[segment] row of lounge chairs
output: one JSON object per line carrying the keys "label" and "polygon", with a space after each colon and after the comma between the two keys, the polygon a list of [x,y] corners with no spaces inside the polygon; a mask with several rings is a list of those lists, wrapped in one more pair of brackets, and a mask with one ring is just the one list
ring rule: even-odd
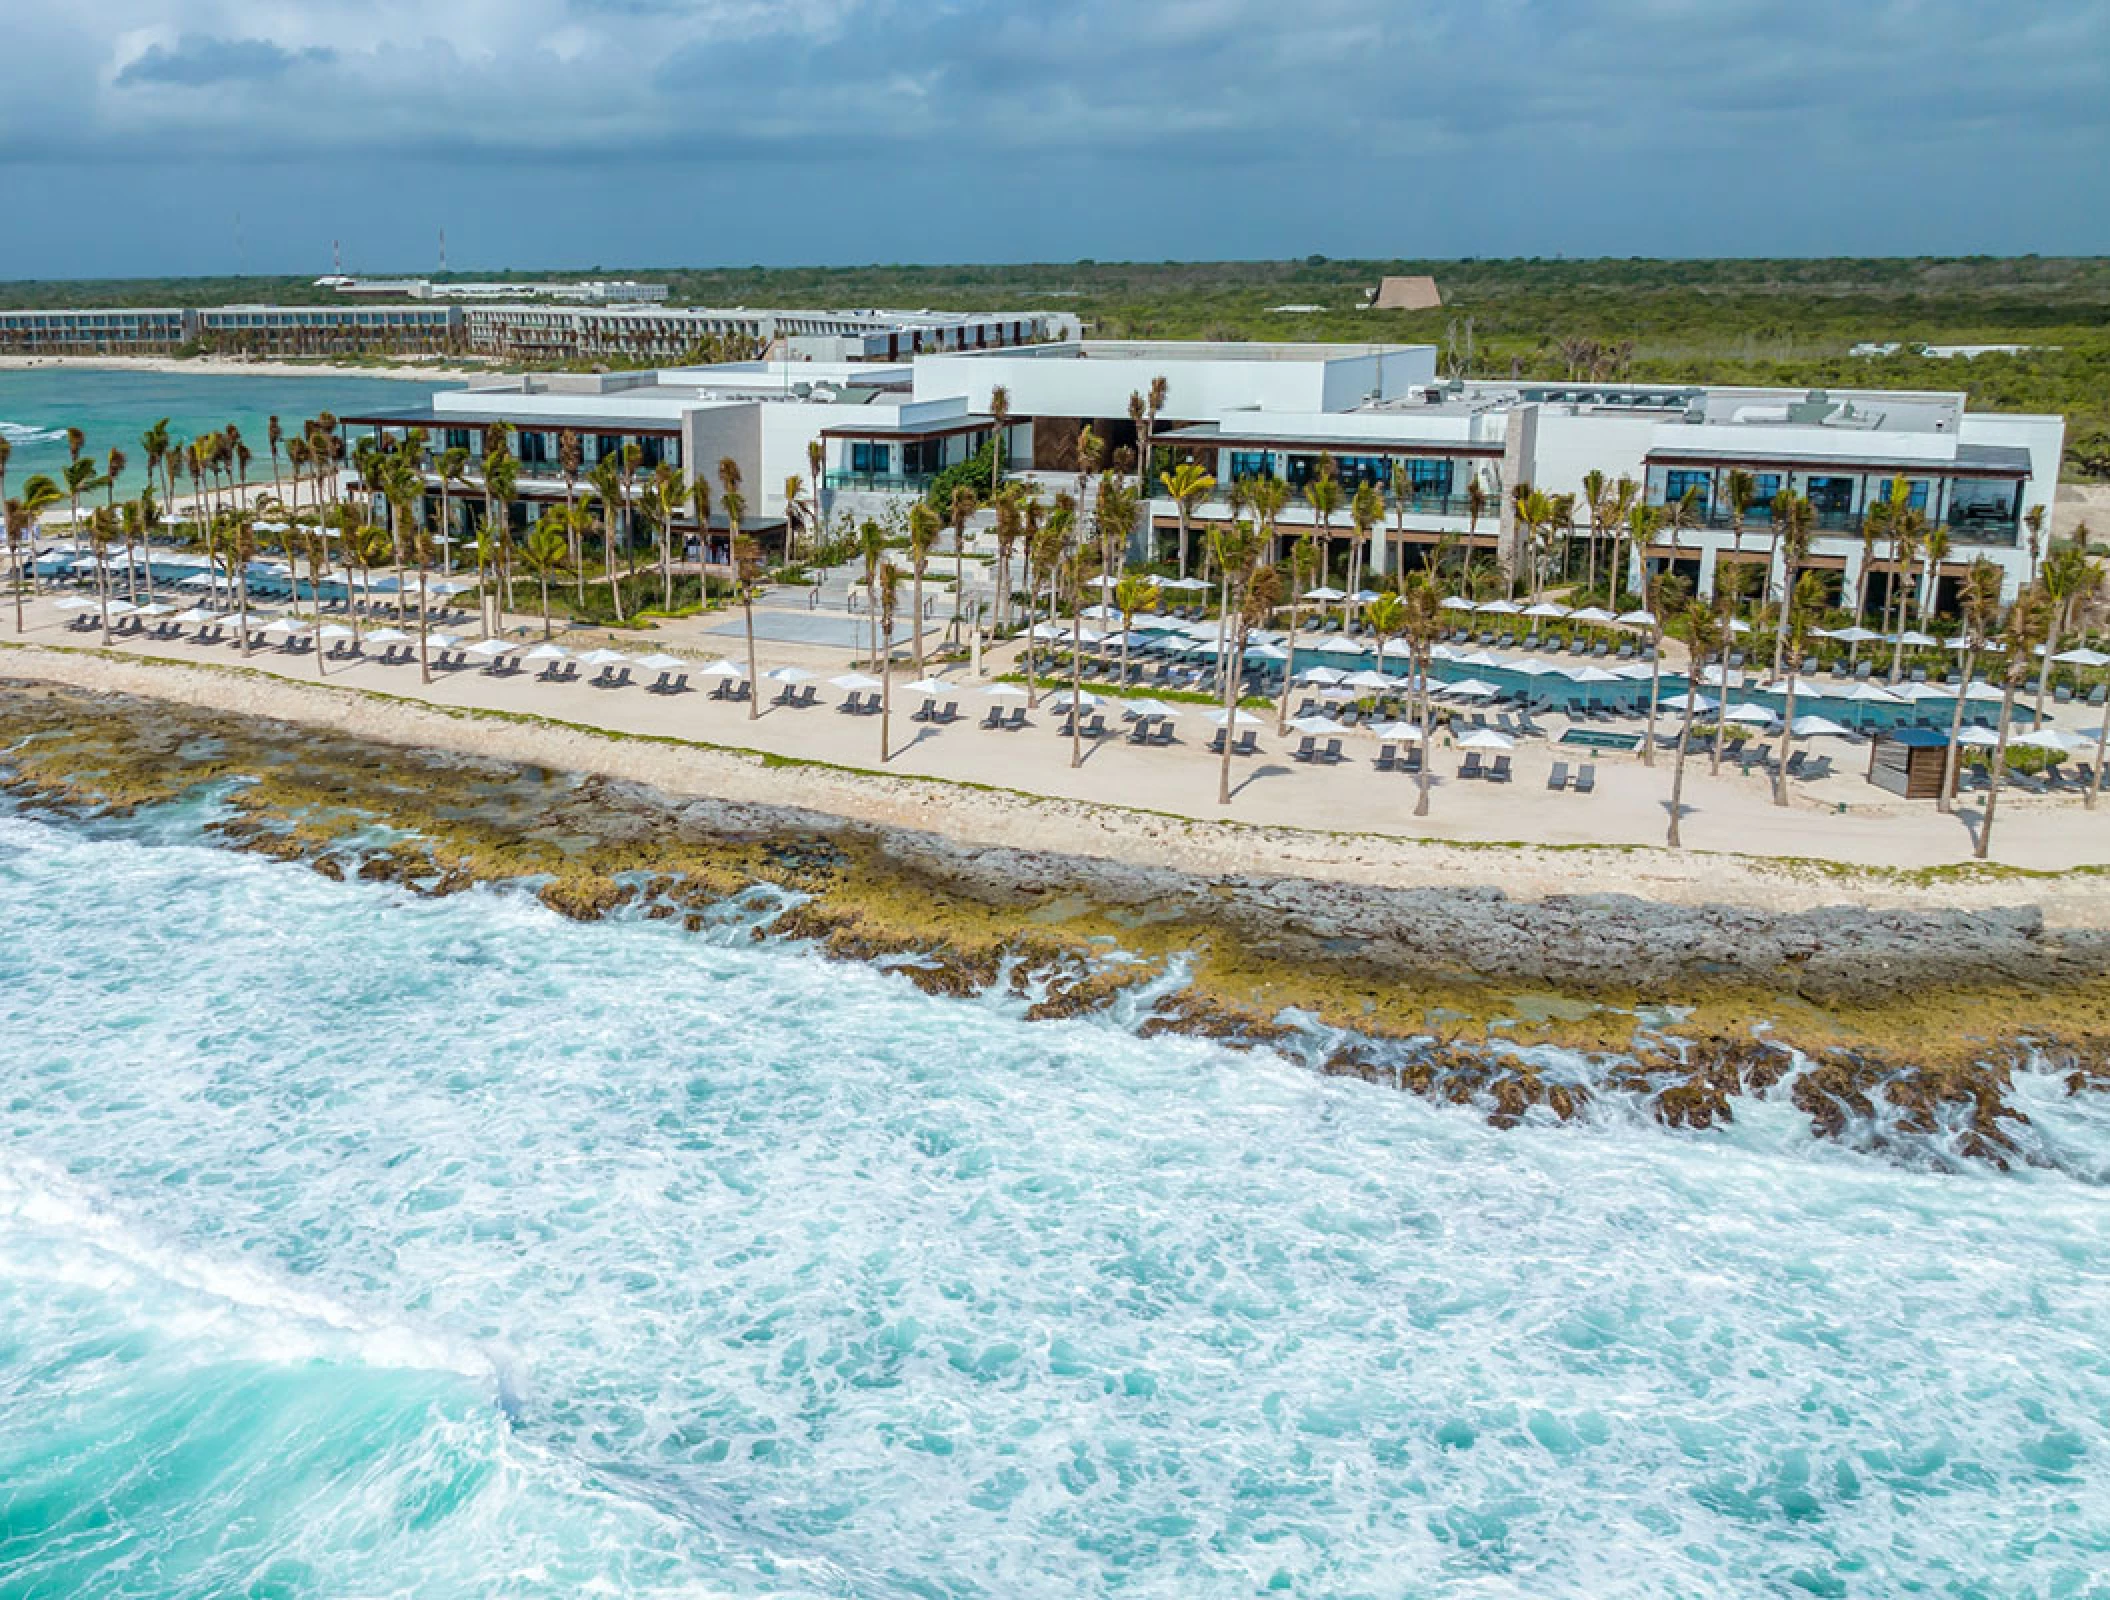
{"label": "row of lounge chairs", "polygon": [[[1586,794],[1594,792],[1595,782],[1595,765],[1591,763],[1580,763],[1572,776],[1572,786],[1575,793]],[[1549,791],[1563,791],[1571,786],[1570,770],[1567,761],[1557,760],[1552,763],[1546,786]]]}

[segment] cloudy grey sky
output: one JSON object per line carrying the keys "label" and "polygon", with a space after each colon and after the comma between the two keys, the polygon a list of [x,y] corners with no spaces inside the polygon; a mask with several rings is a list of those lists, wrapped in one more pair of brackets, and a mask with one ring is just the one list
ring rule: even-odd
{"label": "cloudy grey sky", "polygon": [[444,225],[454,267],[1351,255],[2098,253],[2110,246],[2110,0],[741,0],[6,0],[0,67],[0,277],[325,270],[336,237],[352,270],[429,269]]}

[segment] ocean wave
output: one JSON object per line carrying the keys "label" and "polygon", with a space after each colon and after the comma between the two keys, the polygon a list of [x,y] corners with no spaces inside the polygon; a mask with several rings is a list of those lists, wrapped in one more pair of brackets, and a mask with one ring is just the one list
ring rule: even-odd
{"label": "ocean wave", "polygon": [[0,1581],[81,1595],[292,1592],[873,1594],[1021,1600],[1266,1592],[1586,1595],[2083,1591],[2110,1559],[2110,1494],[2094,1471],[2110,1413],[2110,1208],[2083,1169],[2110,1154],[2110,1134],[2026,1064],[2016,1094],[2060,1157],[2038,1167],[1886,1160],[1817,1136],[1778,1082],[1708,1130],[1667,1129],[1593,1057],[1543,1051],[1529,1065],[1604,1090],[1567,1124],[1530,1109],[1506,1130],[1461,1106],[1323,1072],[1345,1040],[1312,1026],[1250,1053],[1187,1034],[1138,1035],[1178,994],[1177,972],[1097,1013],[1028,1023],[1046,973],[961,1000],[752,933],[784,903],[765,891],[728,905],[701,938],[645,914],[577,924],[507,890],[434,899],[206,847],[147,816],[87,827],[13,820],[0,829],[0,1036],[10,1041],[0,1313]]}
{"label": "ocean wave", "polygon": [[0,419],[0,437],[4,437],[14,444],[21,445],[63,442],[66,437],[64,429],[47,428],[36,424],[18,423]]}

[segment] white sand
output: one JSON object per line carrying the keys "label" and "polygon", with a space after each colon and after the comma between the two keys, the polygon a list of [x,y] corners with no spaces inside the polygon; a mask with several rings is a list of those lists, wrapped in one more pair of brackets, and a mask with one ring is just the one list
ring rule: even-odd
{"label": "white sand", "polygon": [[[1247,872],[1395,883],[1493,884],[1520,896],[1624,891],[1676,902],[1989,906],[2035,900],[2055,923],[2100,924],[2106,897],[2102,879],[1966,874],[1925,882],[1854,867],[1927,868],[1967,860],[1974,807],[1952,818],[1869,787],[1855,768],[1856,746],[1834,745],[1846,773],[1796,790],[1795,804],[1776,808],[1766,782],[1688,765],[1684,851],[1662,848],[1670,763],[1644,768],[1636,756],[1598,756],[1596,794],[1550,793],[1543,787],[1553,752],[1534,740],[1515,751],[1516,781],[1505,787],[1456,779],[1459,752],[1439,747],[1431,816],[1413,818],[1414,779],[1373,770],[1374,739],[1349,736],[1353,761],[1334,768],[1299,767],[1267,729],[1261,757],[1235,763],[1233,807],[1217,806],[1217,761],[1200,748],[1210,730],[1196,713],[1180,718],[1180,747],[1146,750],[1107,740],[1076,770],[1047,710],[1023,733],[989,733],[967,722],[932,730],[907,720],[919,700],[896,687],[895,756],[880,772],[878,719],[839,714],[831,688],[812,711],[765,710],[759,719],[696,692],[669,699],[634,686],[616,691],[456,671],[421,686],[416,664],[337,666],[318,684],[314,659],[261,650],[246,664],[232,645],[128,644],[105,650],[64,630],[46,598],[33,602],[27,636],[0,635],[0,672],[262,715],[407,745],[436,747],[639,780],[672,792],[802,806],[833,814],[938,831],[965,841],[1057,850],[1205,872]],[[2045,873],[2110,860],[2110,808],[2090,813],[2075,799],[2003,794],[1993,853],[1999,864]],[[744,653],[738,636],[706,635],[621,640],[633,655],[666,648],[695,661]],[[759,647],[762,670],[792,661],[827,674],[844,670],[843,652],[777,644]],[[992,701],[966,690],[960,706],[976,720]],[[770,765],[759,751],[813,765]]]}

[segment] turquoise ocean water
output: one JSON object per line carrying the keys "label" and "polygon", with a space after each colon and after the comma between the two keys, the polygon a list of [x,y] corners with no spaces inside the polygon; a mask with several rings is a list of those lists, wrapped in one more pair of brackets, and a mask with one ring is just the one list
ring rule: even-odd
{"label": "turquoise ocean water", "polygon": [[364,407],[421,401],[440,385],[326,373],[297,377],[157,373],[120,370],[39,368],[0,371],[0,430],[14,445],[8,473],[11,494],[30,472],[58,473],[69,460],[63,430],[75,425],[87,433],[86,451],[102,464],[113,445],[127,454],[128,468],[118,487],[120,494],[135,491],[145,476],[141,433],[160,417],[169,417],[172,436],[188,439],[235,422],[254,454],[252,476],[268,482],[271,470],[266,435],[268,417],[277,414],[288,433],[326,409],[343,416]]}
{"label": "turquoise ocean water", "polygon": [[747,911],[702,936],[646,920],[575,926],[503,890],[432,901],[205,847],[186,812],[85,827],[0,817],[0,1596],[862,1596],[1008,1600],[1085,1596],[2102,1596],[2110,1575],[2110,1121],[2039,1074],[2019,1085],[2048,1166],[2007,1173],[1940,1160],[1884,1160],[1815,1141],[1789,1105],[1751,1102],[1729,1130],[1677,1134],[1607,1107],[1583,1125],[1496,1131],[1468,1112],[1191,1039],[1139,1040],[1116,1018],[1028,1026],[1016,1000],[959,1001],[746,935]]}

